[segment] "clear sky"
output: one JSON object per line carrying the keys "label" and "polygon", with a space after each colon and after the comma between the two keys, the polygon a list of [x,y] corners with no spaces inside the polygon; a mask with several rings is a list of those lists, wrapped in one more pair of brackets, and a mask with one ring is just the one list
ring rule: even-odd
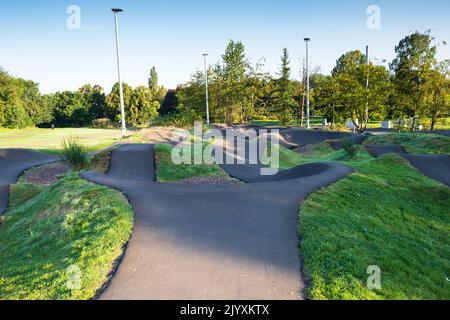
{"label": "clear sky", "polygon": [[[65,90],[74,90],[86,83],[99,84],[108,92],[117,79],[115,54],[114,22],[110,7],[120,7],[125,11],[119,18],[121,49],[122,77],[124,81],[134,86],[146,83],[151,66],[156,66],[161,84],[170,88],[188,81],[192,73],[203,68],[202,52],[209,52],[209,62],[214,63],[219,60],[229,39],[240,40],[245,44],[248,57],[253,64],[264,56],[267,70],[275,75],[278,67],[282,48],[287,47],[291,55],[293,78],[298,78],[301,60],[304,55],[303,37],[311,37],[310,52],[311,64],[320,66],[323,73],[329,73],[337,58],[346,51],[357,49],[364,50],[366,44],[370,45],[372,58],[392,60],[394,53],[394,47],[402,37],[411,32],[431,29],[438,40],[448,41],[449,45],[439,49],[438,59],[450,58],[450,0],[398,0],[394,1],[376,0],[318,0],[314,1],[292,0],[133,0],[121,1],[99,0],[56,0],[48,1],[0,0],[0,65],[14,75],[38,82],[43,93]],[[78,5],[81,11],[81,29],[69,30],[65,22],[69,17],[66,11],[69,5]],[[366,23],[369,16],[366,11],[369,5],[377,5],[381,10],[381,29],[369,29]]]}

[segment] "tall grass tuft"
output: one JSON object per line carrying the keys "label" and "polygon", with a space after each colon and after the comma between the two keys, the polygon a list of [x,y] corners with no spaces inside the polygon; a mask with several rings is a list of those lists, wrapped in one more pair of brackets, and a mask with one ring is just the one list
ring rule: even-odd
{"label": "tall grass tuft", "polygon": [[63,154],[66,158],[72,165],[76,171],[83,169],[87,167],[89,163],[89,159],[88,152],[87,148],[76,139],[72,138],[62,140]]}
{"label": "tall grass tuft", "polygon": [[358,146],[352,141],[348,138],[344,138],[342,142],[342,147],[350,158],[353,159],[354,159],[358,151]]}

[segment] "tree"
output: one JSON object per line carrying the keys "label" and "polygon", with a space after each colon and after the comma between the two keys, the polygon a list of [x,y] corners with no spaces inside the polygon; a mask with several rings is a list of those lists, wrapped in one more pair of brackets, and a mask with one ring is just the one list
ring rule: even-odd
{"label": "tree", "polygon": [[427,114],[431,119],[430,131],[434,131],[436,123],[438,116],[443,115],[447,116],[450,112],[450,72],[449,68],[450,62],[450,58],[438,64],[438,65],[430,72],[427,83],[428,88],[425,90],[429,92],[427,103]]}
{"label": "tree", "polygon": [[324,76],[317,80],[317,85],[315,101],[316,108],[321,111],[324,116],[331,121],[330,127],[333,129],[335,122],[343,120],[342,116],[343,112],[342,106],[336,98],[342,94],[337,90],[339,90],[339,86],[335,78],[331,76]]}
{"label": "tree", "polygon": [[430,94],[431,86],[427,83],[432,75],[432,70],[436,63],[435,57],[437,48],[433,43],[434,38],[431,36],[429,31],[422,33],[416,32],[403,38],[395,48],[396,56],[390,65],[390,67],[394,75],[394,82],[396,93],[396,107],[401,115],[413,118],[412,127],[413,131],[415,127],[416,116],[426,112],[427,104],[427,98]]}
{"label": "tree", "polygon": [[1,68],[0,69],[0,127],[19,128],[38,125],[51,121],[52,117],[52,112],[48,105],[44,105],[44,100],[39,91],[38,84],[32,81],[12,76]]}
{"label": "tree", "polygon": [[249,65],[245,55],[245,47],[242,42],[230,40],[222,57],[222,66],[218,65],[216,68],[216,73],[221,76],[220,96],[220,100],[224,110],[224,119],[226,123],[230,123],[242,120],[242,115],[244,111],[246,100],[245,84],[246,72],[248,71]]}
{"label": "tree", "polygon": [[153,91],[157,89],[158,83],[158,77],[157,72],[155,67],[153,66],[150,71],[150,76],[148,80],[148,85],[149,89]]}
{"label": "tree", "polygon": [[177,98],[177,90],[168,90],[168,91],[163,101],[159,110],[159,114],[163,115],[171,113],[176,112],[177,108],[178,101]]}
{"label": "tree", "polygon": [[[117,122],[121,121],[120,99],[119,90],[119,84],[115,83],[110,93],[106,97],[107,106],[108,110],[108,117],[112,120]],[[123,91],[124,108],[126,113],[130,107],[131,103],[131,97],[133,90],[131,86],[126,83],[122,83]]]}
{"label": "tree", "polygon": [[[185,85],[178,87],[176,94],[176,99],[178,102],[177,111],[185,116],[184,122],[191,123],[197,120],[200,121],[205,118],[205,102],[204,79],[204,73],[198,71],[192,75],[190,81]],[[214,97],[215,95],[211,93],[216,89],[212,84],[209,89],[211,96],[209,107],[210,105],[210,116],[212,121],[217,118],[216,109],[213,96]]]}
{"label": "tree", "polygon": [[[301,108],[299,113],[300,121],[300,126],[302,126],[303,128],[305,114],[306,94],[307,76],[306,59],[303,59],[302,63],[302,67],[300,75],[301,75],[301,82],[297,86],[298,93],[297,96],[297,101],[301,101]],[[309,65],[308,67],[310,79],[310,85],[314,83],[314,79],[316,75],[320,72],[320,67],[316,66]],[[310,90],[310,101],[314,100],[313,94],[313,90]]]}
{"label": "tree", "polygon": [[107,118],[109,114],[108,113],[108,108],[106,100],[106,96],[102,87],[98,85],[91,86],[90,84],[83,85],[79,90],[83,95],[85,104],[88,106],[90,116],[92,120],[97,119],[103,118]]}
{"label": "tree", "polygon": [[282,124],[287,125],[292,122],[292,113],[296,102],[294,98],[294,89],[293,84],[290,79],[290,71],[291,73],[289,56],[287,48],[283,48],[283,53],[281,57],[281,65],[279,73],[279,78],[277,82],[277,89],[278,87],[276,106],[276,111]]}
{"label": "tree", "polygon": [[64,91],[62,92],[58,92],[52,95],[49,101],[51,103],[53,112],[53,122],[55,126],[60,127],[79,127],[91,124],[92,119],[89,113],[89,108],[85,102],[83,95],[80,91]]}
{"label": "tree", "polygon": [[148,126],[151,120],[157,115],[159,107],[159,102],[154,100],[153,99],[150,89],[144,86],[139,86],[134,89],[132,93],[130,101],[130,105],[127,111],[127,120],[128,124],[135,127],[141,125]]}
{"label": "tree", "polygon": [[[358,51],[350,51],[343,55],[339,58],[335,67],[332,72],[332,76],[336,81],[339,87],[337,91],[339,93],[336,97],[337,101],[342,107],[347,116],[351,118],[358,132],[362,133],[366,130],[369,119],[375,116],[381,117],[385,112],[387,100],[389,96],[390,85],[389,80],[389,74],[383,66],[378,66],[371,64],[366,64],[366,59],[362,52]],[[369,87],[367,87],[367,79],[369,79]]]}
{"label": "tree", "polygon": [[150,71],[150,76],[148,80],[148,88],[149,88],[152,95],[153,99],[157,101],[161,104],[163,101],[168,90],[161,86],[158,85],[158,75],[155,67],[153,66]]}

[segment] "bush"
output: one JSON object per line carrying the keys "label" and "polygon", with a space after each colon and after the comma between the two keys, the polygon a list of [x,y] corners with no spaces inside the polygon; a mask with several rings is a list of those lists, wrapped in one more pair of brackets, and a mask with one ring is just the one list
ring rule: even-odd
{"label": "bush", "polygon": [[170,113],[163,115],[159,115],[152,120],[151,123],[152,126],[170,126],[185,127],[189,127],[193,125],[195,121],[202,121],[201,116],[197,115],[194,111],[190,110],[184,110],[177,113]]}
{"label": "bush", "polygon": [[93,128],[108,129],[117,127],[117,124],[109,119],[110,118],[99,118],[101,119],[96,119],[92,121],[92,126]]}
{"label": "bush", "polygon": [[71,163],[75,170],[80,170],[86,168],[89,163],[89,160],[87,148],[77,140],[72,138],[67,139],[62,141],[63,150],[63,154],[70,163]]}
{"label": "bush", "polygon": [[342,141],[342,147],[351,159],[354,159],[358,151],[358,146],[351,141],[350,139],[346,138]]}

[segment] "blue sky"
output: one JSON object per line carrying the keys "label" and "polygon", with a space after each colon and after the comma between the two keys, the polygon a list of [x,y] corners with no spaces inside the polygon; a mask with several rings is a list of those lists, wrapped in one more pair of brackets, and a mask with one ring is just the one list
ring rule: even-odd
{"label": "blue sky", "polygon": [[[45,93],[64,90],[74,90],[86,83],[99,84],[108,92],[117,79],[115,59],[115,46],[113,17],[110,8],[119,6],[126,11],[120,17],[121,59],[123,80],[134,86],[146,83],[150,67],[156,66],[161,84],[173,89],[178,84],[187,82],[194,71],[203,68],[202,52],[208,52],[211,64],[219,60],[229,39],[240,40],[245,44],[248,57],[253,64],[264,56],[267,70],[273,74],[277,72],[282,48],[287,47],[291,55],[293,78],[298,78],[304,48],[303,37],[311,37],[310,53],[311,64],[320,66],[323,73],[330,72],[337,58],[346,51],[357,49],[364,50],[366,44],[370,44],[372,57],[391,60],[394,55],[394,47],[402,37],[411,32],[431,29],[438,40],[450,41],[450,24],[448,18],[450,10],[450,0],[409,1],[353,0],[319,0],[315,1],[289,0],[172,0],[122,1],[94,0],[12,1],[0,0],[0,65],[14,75],[40,82],[41,91]],[[79,5],[81,12],[81,30],[69,30],[66,26],[67,15],[66,10],[69,5]],[[370,4],[381,8],[381,30],[369,30],[365,24],[369,15],[365,12]],[[450,58],[450,44],[439,49],[438,59]]]}

